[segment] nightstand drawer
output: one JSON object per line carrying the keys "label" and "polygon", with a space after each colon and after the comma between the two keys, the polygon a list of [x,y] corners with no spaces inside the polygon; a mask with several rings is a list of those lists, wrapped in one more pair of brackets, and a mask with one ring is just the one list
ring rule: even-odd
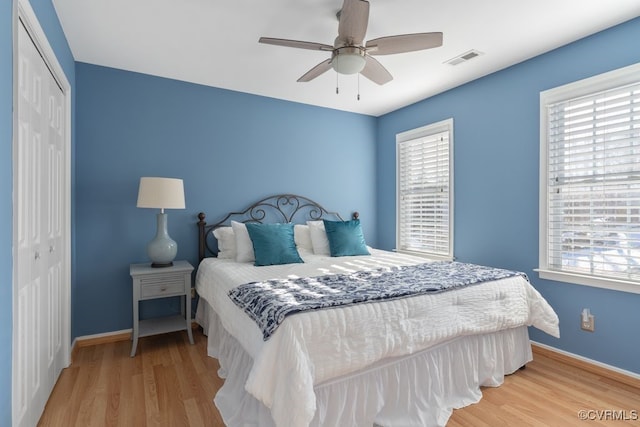
{"label": "nightstand drawer", "polygon": [[185,278],[184,274],[178,273],[176,274],[167,274],[160,276],[148,276],[140,279],[140,297],[144,299],[149,298],[173,295],[184,295],[185,291]]}

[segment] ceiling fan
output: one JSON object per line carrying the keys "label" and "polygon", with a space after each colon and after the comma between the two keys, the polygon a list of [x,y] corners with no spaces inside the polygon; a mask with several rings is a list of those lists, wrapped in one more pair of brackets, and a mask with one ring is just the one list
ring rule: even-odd
{"label": "ceiling fan", "polygon": [[304,49],[331,52],[331,56],[311,69],[296,81],[301,82],[309,82],[332,68],[339,74],[351,74],[360,73],[365,77],[381,86],[394,78],[372,55],[386,55],[423,50],[441,46],[443,37],[442,32],[417,33],[383,37],[364,42],[369,16],[369,2],[364,0],[344,0],[343,8],[336,14],[339,20],[338,33],[333,45],[311,42],[265,37],[259,38],[259,43],[269,44]]}

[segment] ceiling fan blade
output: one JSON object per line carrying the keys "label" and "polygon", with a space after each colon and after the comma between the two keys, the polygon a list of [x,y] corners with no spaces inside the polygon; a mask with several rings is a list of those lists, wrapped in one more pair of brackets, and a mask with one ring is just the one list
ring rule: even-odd
{"label": "ceiling fan blade", "polygon": [[347,45],[350,46],[358,46],[362,45],[367,30],[369,15],[369,2],[364,0],[344,0],[344,4],[339,14],[339,21],[338,36],[336,39],[336,47]]}
{"label": "ceiling fan blade", "polygon": [[368,41],[366,45],[367,53],[371,55],[382,55],[402,53],[423,50],[441,46],[443,38],[443,32],[433,32],[429,33],[421,33],[400,35],[384,37]]}
{"label": "ceiling fan blade", "polygon": [[364,69],[361,72],[362,75],[377,84],[382,85],[386,84],[394,78],[379,61],[368,55],[365,55],[365,59],[366,61]]}
{"label": "ceiling fan blade", "polygon": [[259,43],[290,47],[310,50],[333,51],[333,46],[328,45],[319,43],[302,41],[274,38],[264,37],[259,38]]}
{"label": "ceiling fan blade", "polygon": [[297,82],[307,82],[312,80],[319,76],[327,71],[332,68],[331,63],[331,59],[327,59],[314,67],[298,79]]}

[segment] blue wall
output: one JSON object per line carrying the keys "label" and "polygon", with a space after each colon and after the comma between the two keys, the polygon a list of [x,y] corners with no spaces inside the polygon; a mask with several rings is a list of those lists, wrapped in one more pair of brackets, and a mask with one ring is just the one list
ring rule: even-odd
{"label": "blue wall", "polygon": [[[395,229],[388,224],[395,224],[395,135],[400,132],[452,117],[454,121],[454,164],[455,224],[454,253],[459,260],[525,271],[536,287],[547,299],[558,313],[561,324],[561,339],[557,340],[532,328],[531,335],[534,340],[640,374],[640,342],[637,331],[640,327],[640,295],[541,280],[533,270],[538,265],[539,113],[539,92],[640,61],[640,17],[517,65],[386,115],[378,119],[377,176],[378,242],[382,248],[390,249],[395,246]],[[579,327],[579,314],[583,307],[589,307],[596,318],[596,333],[582,332]]]}
{"label": "blue wall", "polygon": [[12,2],[2,1],[0,5],[0,425],[11,426],[12,336],[12,190],[12,137],[13,75]]}
{"label": "blue wall", "polygon": [[[197,263],[196,213],[204,211],[212,223],[228,212],[245,208],[252,202],[273,194],[289,192],[306,196],[347,217],[354,210],[360,211],[367,240],[375,243],[375,118],[177,81],[81,63],[76,63],[77,96],[76,241],[77,279],[74,292],[72,337],[131,328],[132,323],[130,262],[147,262],[146,245],[156,233],[155,210],[135,208],[139,178],[143,176],[165,176],[183,178],[185,186],[186,210],[169,210],[169,233],[178,244],[178,258]],[[178,301],[151,301],[142,306],[143,317],[161,310],[178,310]]]}
{"label": "blue wall", "polygon": [[[13,1],[0,1],[0,426],[11,426],[12,309],[12,160],[13,60],[13,28],[12,13]],[[50,0],[31,0],[31,4],[50,43],[74,91],[74,61],[57,17]]]}

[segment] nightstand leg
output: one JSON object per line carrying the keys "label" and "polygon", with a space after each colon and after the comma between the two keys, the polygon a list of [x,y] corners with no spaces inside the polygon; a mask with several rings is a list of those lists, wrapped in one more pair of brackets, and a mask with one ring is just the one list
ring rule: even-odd
{"label": "nightstand leg", "polygon": [[191,296],[189,292],[187,295],[183,296],[183,304],[181,305],[183,309],[183,313],[182,313],[185,318],[186,322],[188,336],[190,344],[195,344],[193,339],[191,323],[192,323],[191,318]]}
{"label": "nightstand leg", "polygon": [[192,330],[190,322],[189,323],[187,329],[188,336],[190,344],[192,344],[193,346],[194,342],[193,337]]}
{"label": "nightstand leg", "polygon": [[133,340],[132,345],[132,349],[130,355],[130,357],[135,357],[135,355],[137,347],[137,338]]}
{"label": "nightstand leg", "polygon": [[139,312],[138,314],[139,306],[139,301],[137,295],[135,295],[133,305],[133,316],[132,339],[132,347],[130,357],[135,357],[138,342],[139,332]]}

